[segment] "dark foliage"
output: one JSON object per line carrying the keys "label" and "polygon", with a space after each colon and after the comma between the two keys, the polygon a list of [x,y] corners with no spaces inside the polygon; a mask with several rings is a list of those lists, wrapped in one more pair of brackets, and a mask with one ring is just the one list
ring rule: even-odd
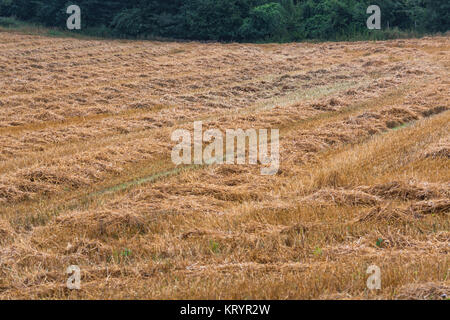
{"label": "dark foliage", "polygon": [[[322,39],[327,40],[351,38],[358,35],[382,34],[395,28],[406,31],[413,31],[417,33],[436,32],[446,32],[449,28],[450,1],[445,0],[266,0],[0,0],[0,16],[12,16],[18,19],[60,28],[64,28],[67,17],[66,8],[73,3],[79,5],[82,12],[82,28],[107,30],[116,36],[138,37],[162,37],[184,39],[231,41],[287,41],[309,39]],[[367,16],[366,9],[371,4],[378,4],[382,11],[382,31],[368,31],[366,25]]]}

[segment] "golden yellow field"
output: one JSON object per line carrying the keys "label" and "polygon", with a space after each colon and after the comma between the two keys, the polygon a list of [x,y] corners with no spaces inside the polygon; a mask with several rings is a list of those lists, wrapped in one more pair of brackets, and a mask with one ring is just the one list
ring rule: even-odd
{"label": "golden yellow field", "polygon": [[[139,41],[84,40],[0,32],[0,299],[416,299],[439,299],[450,291],[450,108],[450,36],[380,42],[265,44],[212,44]],[[180,127],[190,130],[196,120],[203,120],[205,128],[280,128],[281,168],[276,176],[261,176],[259,165],[219,165],[175,166],[171,160],[171,133]],[[382,290],[368,290],[366,270],[373,264],[381,268]],[[77,264],[81,270],[81,290],[68,290],[66,268]]]}

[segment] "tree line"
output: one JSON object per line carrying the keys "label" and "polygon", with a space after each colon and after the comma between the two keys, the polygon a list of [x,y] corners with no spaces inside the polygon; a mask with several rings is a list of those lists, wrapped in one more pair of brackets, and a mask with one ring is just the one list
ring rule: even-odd
{"label": "tree line", "polygon": [[[66,9],[69,5],[76,4],[82,9],[82,32],[88,32],[123,37],[153,37],[194,40],[236,41],[299,41],[307,39],[336,40],[344,40],[359,37],[386,37],[395,32],[414,32],[419,34],[449,31],[450,20],[450,1],[446,0],[269,0],[71,0],[0,0],[0,16],[10,17],[51,27],[65,28],[67,17]],[[381,8],[382,20],[382,30],[368,30],[366,24],[368,16],[366,12],[367,6],[377,4]]]}

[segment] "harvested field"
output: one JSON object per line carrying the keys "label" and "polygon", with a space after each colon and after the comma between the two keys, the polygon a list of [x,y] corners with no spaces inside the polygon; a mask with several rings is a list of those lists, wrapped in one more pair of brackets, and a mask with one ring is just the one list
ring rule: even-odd
{"label": "harvested field", "polygon": [[[267,44],[215,44],[138,41],[80,40],[0,32],[0,299],[438,299],[449,294],[450,280],[450,161],[449,156],[450,122],[450,37],[372,42]],[[171,133],[177,129],[192,130],[194,121],[202,120],[204,129],[280,129],[280,170],[273,176],[260,175],[261,165],[209,165],[175,166],[171,160]],[[81,266],[82,290],[68,290],[65,271],[69,265]],[[382,268],[382,290],[367,289],[367,269],[372,264]]]}

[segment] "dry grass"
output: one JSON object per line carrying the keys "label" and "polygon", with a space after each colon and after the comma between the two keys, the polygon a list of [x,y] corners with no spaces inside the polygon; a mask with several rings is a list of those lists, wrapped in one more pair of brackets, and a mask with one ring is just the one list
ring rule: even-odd
{"label": "dry grass", "polygon": [[[450,184],[448,145],[450,128],[449,97],[450,38],[444,37],[378,42],[268,45],[173,43],[57,39],[0,32],[0,299],[110,298],[131,299],[440,299],[449,294]],[[259,166],[196,166],[177,168],[170,162],[171,134],[177,128],[191,129],[194,120],[204,120],[204,128],[281,128],[281,171],[275,176],[261,176]],[[66,288],[66,268],[75,263],[82,269],[82,291],[71,291]],[[374,264],[382,269],[382,290],[376,292],[366,289],[367,267]]]}

